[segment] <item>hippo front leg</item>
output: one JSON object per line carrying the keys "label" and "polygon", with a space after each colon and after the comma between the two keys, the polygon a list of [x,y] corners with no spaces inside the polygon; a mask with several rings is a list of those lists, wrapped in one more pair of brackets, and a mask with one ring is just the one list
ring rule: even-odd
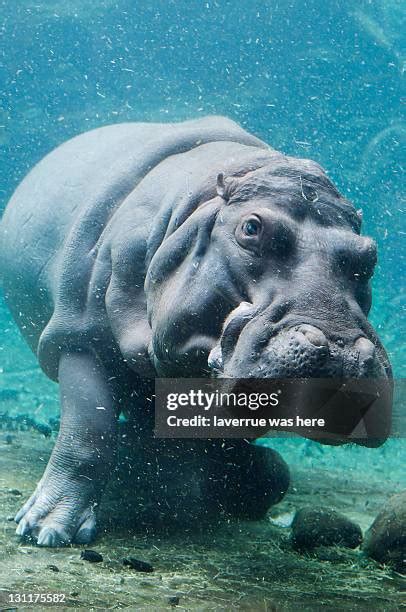
{"label": "hippo front leg", "polygon": [[74,353],[62,355],[59,365],[59,374],[61,409],[61,423],[58,437],[45,472],[32,495],[14,518],[18,524],[17,535],[35,537],[39,546],[60,546],[72,543],[88,543],[94,538],[96,531],[95,510],[115,462],[117,435],[117,411],[113,405],[113,396],[103,367],[91,353]]}

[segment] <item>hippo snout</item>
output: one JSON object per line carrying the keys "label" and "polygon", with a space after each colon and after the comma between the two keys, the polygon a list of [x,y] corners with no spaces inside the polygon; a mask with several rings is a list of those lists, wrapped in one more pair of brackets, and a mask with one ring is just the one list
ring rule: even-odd
{"label": "hippo snout", "polygon": [[[331,322],[311,320],[306,322],[294,321],[290,311],[280,318],[269,316],[276,313],[275,308],[270,307],[261,313],[245,304],[237,308],[226,321],[220,342],[214,347],[209,356],[209,366],[217,378],[237,379],[279,379],[284,388],[287,409],[296,409],[305,416],[321,410],[330,424],[330,435],[322,439],[309,433],[305,436],[328,444],[341,444],[349,441],[348,435],[355,430],[362,411],[368,408],[365,432],[358,436],[351,434],[350,441],[367,446],[377,446],[384,442],[390,430],[390,420],[392,397],[392,381],[387,365],[386,353],[372,329],[370,338],[366,337],[367,325],[363,330],[350,319],[347,327],[342,326],[337,330]],[[287,379],[297,379],[299,383],[288,384]],[[334,405],[328,402],[337,394]],[[342,429],[348,426],[348,432]]]}
{"label": "hippo snout", "polygon": [[290,378],[326,377],[334,375],[342,376],[342,357],[340,349],[329,341],[321,329],[309,324],[303,324],[283,329],[272,337],[261,353],[256,355],[256,366],[254,372],[249,373],[255,377]]}
{"label": "hippo snout", "polygon": [[276,322],[256,311],[246,303],[242,303],[232,314],[226,322],[222,337],[209,356],[209,366],[217,375],[238,378],[254,377],[259,378],[343,378],[386,377],[385,368],[381,361],[382,353],[360,328],[350,325],[339,333],[327,324],[318,324],[313,322],[293,323],[286,318]]}
{"label": "hippo snout", "polygon": [[363,335],[354,340],[350,338],[329,340],[321,329],[309,324],[303,324],[282,332],[272,339],[264,352],[262,366],[265,370],[265,375],[275,377],[295,377],[299,378],[318,377],[351,377],[356,378],[382,375],[380,365],[376,357],[375,345]]}

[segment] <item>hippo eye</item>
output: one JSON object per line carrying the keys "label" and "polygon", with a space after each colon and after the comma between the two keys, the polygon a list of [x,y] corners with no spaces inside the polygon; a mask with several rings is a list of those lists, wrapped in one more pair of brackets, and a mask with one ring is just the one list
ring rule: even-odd
{"label": "hippo eye", "polygon": [[248,219],[250,220],[245,221],[242,227],[242,229],[243,233],[247,236],[258,236],[261,230],[261,223],[259,219],[255,218]]}
{"label": "hippo eye", "polygon": [[235,230],[235,236],[238,243],[242,248],[247,249],[253,252],[257,255],[259,255],[262,247],[262,242],[261,238],[264,230],[263,223],[260,217],[256,215],[250,215],[240,220]]}

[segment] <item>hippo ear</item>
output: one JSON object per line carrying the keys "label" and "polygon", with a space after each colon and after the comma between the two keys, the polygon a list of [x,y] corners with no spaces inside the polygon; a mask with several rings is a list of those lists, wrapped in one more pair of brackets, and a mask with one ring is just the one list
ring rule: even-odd
{"label": "hippo ear", "polygon": [[217,176],[217,183],[216,187],[217,195],[221,197],[227,204],[235,192],[238,187],[238,181],[237,177],[225,177],[223,172],[220,172]]}
{"label": "hippo ear", "polygon": [[224,173],[220,172],[217,176],[217,182],[216,189],[217,193],[221,198],[226,199],[226,189]]}

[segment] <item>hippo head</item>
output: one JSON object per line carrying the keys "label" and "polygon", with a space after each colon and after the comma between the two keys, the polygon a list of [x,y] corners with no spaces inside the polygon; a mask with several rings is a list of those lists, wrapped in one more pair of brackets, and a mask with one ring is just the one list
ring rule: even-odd
{"label": "hippo head", "polygon": [[174,225],[152,257],[146,282],[149,316],[153,337],[150,349],[157,372],[165,376],[202,376],[211,372],[226,377],[328,378],[391,377],[391,369],[385,350],[367,319],[371,304],[370,280],[376,263],[376,246],[373,240],[360,235],[361,218],[350,202],[343,198],[318,164],[309,160],[293,158],[274,153],[267,163],[256,169],[224,177],[222,173],[212,177],[212,191],[184,221]]}

